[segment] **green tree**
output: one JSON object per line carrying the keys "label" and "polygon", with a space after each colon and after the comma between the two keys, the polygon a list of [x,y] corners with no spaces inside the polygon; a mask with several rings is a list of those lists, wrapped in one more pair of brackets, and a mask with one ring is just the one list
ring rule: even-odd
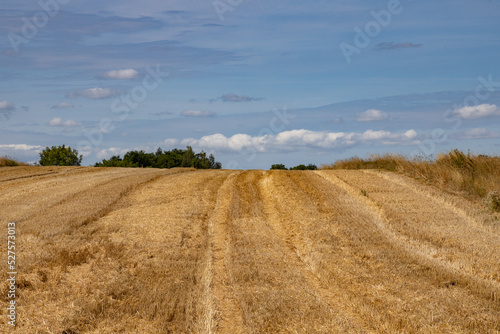
{"label": "green tree", "polygon": [[318,169],[316,165],[312,164],[308,164],[307,166],[303,164],[290,168],[290,170],[316,170]]}
{"label": "green tree", "polygon": [[159,147],[156,152],[155,155],[157,158],[161,156],[163,154],[163,150]]}
{"label": "green tree", "polygon": [[40,153],[40,159],[39,164],[42,166],[80,166],[82,159],[82,155],[78,156],[78,151],[75,149],[71,149],[71,146],[66,147],[64,145],[56,147],[57,146],[48,147]]}
{"label": "green tree", "polygon": [[222,167],[221,163],[216,161],[213,155],[214,154],[210,154],[209,158],[210,164],[210,168],[213,169],[221,169]]}
{"label": "green tree", "polygon": [[195,162],[196,156],[191,146],[187,146],[182,158],[181,167],[193,167],[195,166]]}
{"label": "green tree", "polygon": [[284,164],[273,164],[270,169],[273,170],[287,170],[287,169]]}
{"label": "green tree", "polygon": [[304,165],[303,164],[293,167],[291,167],[290,170],[305,170],[308,168]]}
{"label": "green tree", "polygon": [[100,163],[95,163],[94,167],[123,167],[123,162],[119,155],[118,156],[114,155],[116,156],[112,156],[109,160],[105,160],[105,159]]}
{"label": "green tree", "polygon": [[123,159],[123,167],[142,167],[140,168],[152,167],[156,162],[157,158],[154,153],[147,153],[143,150],[139,151],[130,151],[126,153]]}

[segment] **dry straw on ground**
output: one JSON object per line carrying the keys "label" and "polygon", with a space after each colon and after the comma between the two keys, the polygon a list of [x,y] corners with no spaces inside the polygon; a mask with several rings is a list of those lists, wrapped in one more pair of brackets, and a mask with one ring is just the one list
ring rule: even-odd
{"label": "dry straw on ground", "polygon": [[[0,170],[0,220],[5,232],[7,222],[16,221],[18,241],[18,333],[411,333],[494,333],[500,331],[500,237],[498,216],[478,203],[394,173],[371,171],[219,171],[84,168],[80,167],[17,167]],[[6,305],[6,284],[2,284],[0,294],[0,332],[7,332]],[[6,254],[2,253],[0,260],[5,264]]]}

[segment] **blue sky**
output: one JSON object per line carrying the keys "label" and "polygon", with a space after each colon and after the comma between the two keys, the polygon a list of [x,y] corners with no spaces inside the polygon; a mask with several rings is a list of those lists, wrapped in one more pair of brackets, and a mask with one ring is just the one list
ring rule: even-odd
{"label": "blue sky", "polygon": [[31,162],[38,161],[38,152],[47,146],[66,144],[78,149],[84,156],[84,166],[135,149],[151,150],[191,147],[211,153],[228,168],[268,168],[272,164],[329,163],[342,158],[388,152],[429,156],[454,148],[489,154],[500,154],[500,2],[495,0],[415,1],[406,0],[366,1],[349,0],[335,1],[186,0],[182,1],[46,0],[27,2],[4,0],[0,7],[0,154]]}

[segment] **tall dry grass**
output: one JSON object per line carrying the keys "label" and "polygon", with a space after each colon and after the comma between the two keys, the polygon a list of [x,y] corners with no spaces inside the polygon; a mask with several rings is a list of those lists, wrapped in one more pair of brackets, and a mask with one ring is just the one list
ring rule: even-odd
{"label": "tall dry grass", "polygon": [[8,156],[2,156],[4,157],[0,157],[0,167],[4,167],[21,166],[27,166],[28,164],[21,162],[18,161]]}
{"label": "tall dry grass", "polygon": [[477,200],[483,200],[493,210],[500,211],[500,157],[494,156],[478,155],[454,150],[444,154],[440,154],[433,161],[422,158],[408,158],[402,155],[395,154],[373,155],[365,159],[357,157],[337,161],[333,164],[323,165],[321,169],[379,169],[401,173],[426,182],[449,192],[456,193]]}

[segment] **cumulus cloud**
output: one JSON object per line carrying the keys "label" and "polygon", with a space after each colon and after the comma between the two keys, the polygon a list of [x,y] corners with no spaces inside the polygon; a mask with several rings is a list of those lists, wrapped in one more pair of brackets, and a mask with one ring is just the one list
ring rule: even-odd
{"label": "cumulus cloud", "polygon": [[199,139],[191,138],[184,139],[179,141],[175,139],[167,139],[165,143],[168,141],[173,144],[181,143],[184,146],[188,145],[202,149],[219,151],[236,152],[244,150],[250,150],[258,152],[289,151],[300,149],[333,149],[344,148],[360,144],[380,143],[384,145],[412,145],[418,143],[417,139],[418,135],[415,130],[409,130],[404,133],[394,133],[386,131],[380,131],[368,130],[362,133],[329,132],[325,131],[314,131],[302,129],[281,132],[275,135],[251,136],[247,134],[236,134],[230,137],[224,135],[219,133],[211,135],[205,136]]}
{"label": "cumulus cloud", "polygon": [[184,147],[188,145],[210,149],[226,151],[239,151],[253,147],[259,150],[262,150],[263,146],[266,142],[266,137],[253,137],[247,134],[236,134],[229,138],[219,133],[214,135],[205,136],[200,139],[189,138],[181,141],[181,143]]}
{"label": "cumulus cloud", "polygon": [[99,160],[111,158],[109,157],[117,155],[123,156],[124,155],[132,149],[124,148],[110,147],[112,148],[103,149],[97,152],[96,155]]}
{"label": "cumulus cloud", "polygon": [[485,104],[475,106],[468,106],[454,110],[454,114],[459,116],[465,119],[475,119],[488,117],[495,116],[500,116],[500,108],[495,105]]}
{"label": "cumulus cloud", "polygon": [[0,145],[0,149],[4,150],[5,149],[24,151],[41,151],[42,147],[42,146],[29,145],[25,144],[8,144],[6,145]]}
{"label": "cumulus cloud", "polygon": [[176,147],[178,145],[179,141],[180,140],[174,139],[166,139],[164,142],[164,144],[168,147]]}
{"label": "cumulus cloud", "polygon": [[380,121],[389,119],[389,115],[379,110],[373,109],[371,109],[364,112],[358,114],[356,120],[359,122]]}
{"label": "cumulus cloud", "polygon": [[484,128],[474,128],[459,133],[453,136],[455,137],[453,138],[470,140],[475,139],[485,139],[496,138],[500,138],[500,133],[496,132],[490,131]]}
{"label": "cumulus cloud", "polygon": [[418,48],[422,46],[422,44],[418,44],[406,42],[401,43],[387,42],[384,42],[377,44],[374,49],[377,50],[388,50],[403,49],[414,48]]}
{"label": "cumulus cloud", "polygon": [[228,93],[219,97],[212,101],[216,101],[220,100],[224,102],[248,102],[262,100],[262,98],[258,98],[241,95],[239,95],[232,93]]}
{"label": "cumulus cloud", "polygon": [[112,157],[113,156],[118,155],[122,157],[127,153],[131,151],[143,151],[150,152],[154,149],[155,151],[158,146],[150,147],[152,146],[145,145],[147,146],[125,147],[111,147],[103,149],[94,149],[95,154],[98,159],[108,159]]}
{"label": "cumulus cloud", "polygon": [[74,105],[72,103],[62,102],[56,105],[54,105],[50,108],[55,109],[63,109],[74,108]]}
{"label": "cumulus cloud", "polygon": [[1,155],[9,156],[15,158],[16,160],[30,162],[34,163],[39,157],[39,153],[43,150],[42,146],[35,145],[21,144],[4,144],[0,145],[0,149]]}
{"label": "cumulus cloud", "polygon": [[122,92],[115,90],[113,90],[109,88],[105,88],[95,87],[96,88],[92,88],[83,90],[79,90],[72,92],[67,95],[68,98],[82,97],[90,99],[104,99],[113,97],[118,95]]}
{"label": "cumulus cloud", "polygon": [[211,117],[216,115],[216,113],[209,111],[191,110],[187,110],[180,113],[181,116],[190,117]]}
{"label": "cumulus cloud", "polygon": [[406,131],[404,134],[405,137],[409,139],[415,139],[418,135],[418,134],[415,130],[411,129],[411,130]]}
{"label": "cumulus cloud", "polygon": [[77,122],[72,120],[63,121],[62,119],[58,117],[54,117],[49,123],[50,126],[57,127],[64,127],[70,129],[72,129],[81,124]]}
{"label": "cumulus cloud", "polygon": [[15,108],[15,105],[5,100],[5,101],[0,102],[0,117],[7,119],[9,118],[13,110],[14,112]]}
{"label": "cumulus cloud", "polygon": [[139,76],[139,72],[133,69],[121,69],[119,70],[114,70],[106,72],[100,75],[99,77],[103,79],[108,79],[123,80],[134,79],[138,77]]}

